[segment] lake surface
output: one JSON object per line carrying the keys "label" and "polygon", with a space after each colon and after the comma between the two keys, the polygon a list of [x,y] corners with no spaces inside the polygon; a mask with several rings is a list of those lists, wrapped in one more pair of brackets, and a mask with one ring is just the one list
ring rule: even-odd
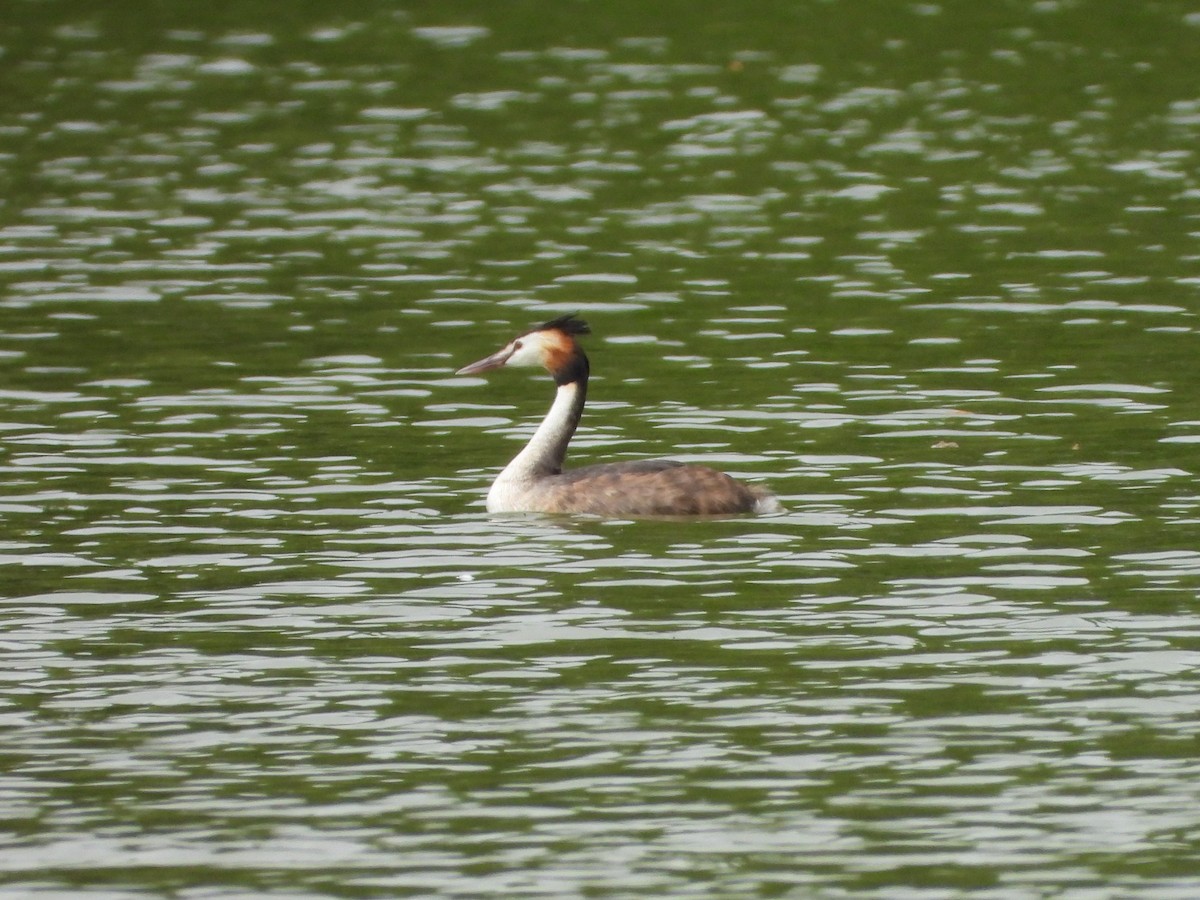
{"label": "lake surface", "polygon": [[[7,897],[795,897],[1194,898],[1200,891],[1200,480],[1200,166],[1199,15],[1180,4],[767,2],[745,9],[714,3],[120,3],[10,2],[0,26],[0,895]],[[713,464],[778,493],[784,514],[697,523],[487,515],[486,487],[544,414],[553,385],[528,370],[467,379],[452,373],[539,322],[575,310],[591,322],[592,399],[570,457],[575,464],[666,455]]]}

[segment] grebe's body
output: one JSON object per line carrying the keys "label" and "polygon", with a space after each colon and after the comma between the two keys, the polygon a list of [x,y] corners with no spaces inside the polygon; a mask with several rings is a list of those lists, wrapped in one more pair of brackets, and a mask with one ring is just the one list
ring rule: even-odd
{"label": "grebe's body", "polygon": [[563,316],[518,337],[496,353],[459,370],[457,374],[477,374],[505,366],[543,366],[553,376],[558,390],[551,409],[524,449],[504,468],[488,492],[487,509],[491,512],[528,511],[554,513],[578,513],[612,517],[635,516],[698,516],[772,512],[781,509],[776,499],[764,490],[745,484],[714,469],[667,460],[647,460],[594,465],[567,471],[562,470],[568,445],[582,415],[586,397],[590,363],[574,336],[589,333],[586,323],[572,316]]}

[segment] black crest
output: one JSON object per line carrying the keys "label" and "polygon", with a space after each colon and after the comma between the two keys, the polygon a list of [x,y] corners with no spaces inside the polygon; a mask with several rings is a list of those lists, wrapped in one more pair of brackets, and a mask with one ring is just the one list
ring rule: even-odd
{"label": "black crest", "polygon": [[590,328],[584,320],[578,318],[576,314],[568,314],[546,322],[533,330],[559,330],[570,335],[581,335],[590,333]]}

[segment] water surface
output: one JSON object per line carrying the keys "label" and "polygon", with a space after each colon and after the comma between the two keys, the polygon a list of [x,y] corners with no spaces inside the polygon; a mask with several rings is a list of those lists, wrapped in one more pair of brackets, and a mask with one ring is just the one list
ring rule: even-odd
{"label": "water surface", "polygon": [[[1164,2],[1109,13],[1081,4],[766,4],[732,13],[713,4],[442,5],[123,5],[26,1],[0,31],[0,523],[0,641],[3,647],[0,891],[9,896],[911,896],[1192,898],[1200,886],[1195,729],[1200,693],[1197,311],[1200,112],[1193,51],[1200,19]],[[459,379],[451,373],[539,321],[577,310],[593,324],[591,403],[571,455],[576,463],[664,455],[712,464],[773,489],[787,506],[782,516],[702,522],[625,522],[485,514],[487,484],[541,418],[552,386],[532,372]]]}

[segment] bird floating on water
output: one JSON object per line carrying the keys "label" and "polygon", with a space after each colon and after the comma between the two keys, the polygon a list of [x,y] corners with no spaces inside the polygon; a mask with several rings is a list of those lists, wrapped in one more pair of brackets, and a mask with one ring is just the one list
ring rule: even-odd
{"label": "bird floating on water", "polygon": [[576,337],[591,332],[587,324],[572,314],[553,320],[520,335],[493,354],[458,370],[457,375],[476,375],[506,366],[545,367],[558,386],[553,405],[527,445],[501,472],[487,493],[488,512],[532,512],[589,514],[607,517],[644,516],[708,516],[778,512],[782,507],[770,492],[741,482],[715,469],[664,459],[599,464],[563,471],[566,451],[584,410],[590,364]]}

